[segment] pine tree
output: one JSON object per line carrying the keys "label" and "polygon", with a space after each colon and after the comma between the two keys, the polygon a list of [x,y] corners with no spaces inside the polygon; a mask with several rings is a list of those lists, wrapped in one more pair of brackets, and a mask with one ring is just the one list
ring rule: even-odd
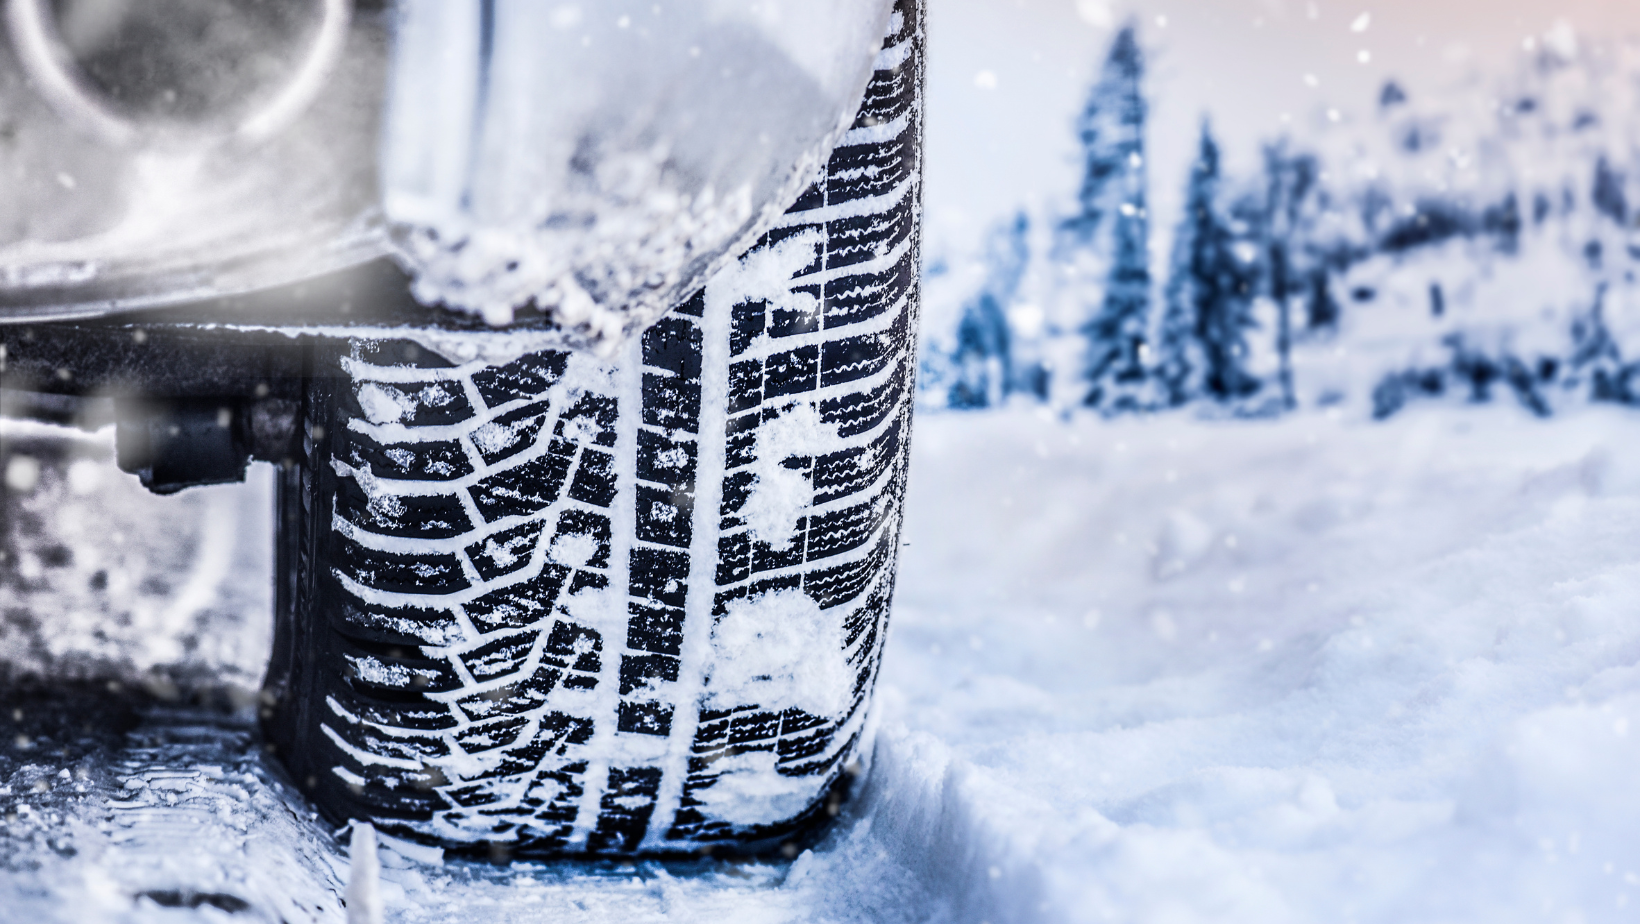
{"label": "pine tree", "polygon": [[1171,406],[1179,406],[1201,395],[1206,360],[1198,330],[1202,302],[1210,298],[1215,281],[1202,269],[1212,264],[1203,251],[1221,229],[1217,223],[1220,157],[1209,123],[1203,119],[1198,151],[1187,181],[1184,214],[1174,238],[1159,334],[1157,374],[1165,400]]}
{"label": "pine tree", "polygon": [[1306,200],[1314,188],[1319,174],[1319,165],[1313,156],[1288,154],[1284,143],[1265,148],[1266,200],[1264,226],[1265,236],[1264,259],[1267,290],[1277,309],[1277,349],[1279,361],[1278,381],[1284,410],[1295,406],[1291,359],[1293,333],[1291,316],[1293,296],[1299,294],[1303,270],[1298,264],[1303,258],[1301,215]]}
{"label": "pine tree", "polygon": [[1604,319],[1607,285],[1602,283],[1597,290],[1588,314],[1572,322],[1572,351],[1568,361],[1570,382],[1588,381],[1588,400],[1630,403],[1636,397],[1630,393],[1628,378],[1620,350]]}
{"label": "pine tree", "polygon": [[1219,200],[1220,167],[1219,152],[1208,125],[1204,122],[1197,156],[1188,179],[1185,214],[1176,236],[1161,332],[1158,377],[1168,401],[1177,406],[1203,394],[1218,401],[1235,401],[1256,392],[1260,383],[1246,371],[1247,354],[1246,331],[1254,325],[1251,307],[1256,274],[1252,266],[1237,253],[1235,234]]}
{"label": "pine tree", "polygon": [[1001,404],[1014,386],[1015,373],[1012,352],[1012,338],[1007,319],[1007,309],[1017,292],[1029,258],[1029,220],[1021,211],[1010,223],[994,229],[989,237],[986,256],[987,274],[982,290],[964,306],[957,332],[956,348],[952,356],[955,380],[950,387],[948,404],[954,408],[984,408]]}
{"label": "pine tree", "polygon": [[1003,309],[990,292],[983,292],[966,306],[958,326],[956,350],[953,357],[955,380],[951,385],[948,402],[950,407],[958,409],[979,409],[1001,404],[1011,372],[1009,365],[1009,338]]}
{"label": "pine tree", "polygon": [[1078,210],[1062,227],[1063,246],[1099,257],[1066,261],[1073,265],[1105,267],[1096,309],[1080,329],[1087,341],[1083,403],[1110,413],[1147,406],[1146,333],[1150,303],[1149,243],[1144,132],[1147,111],[1142,89],[1143,59],[1134,24],[1129,23],[1117,35],[1078,124],[1084,163]]}
{"label": "pine tree", "polygon": [[1619,225],[1627,225],[1629,208],[1625,191],[1625,179],[1620,172],[1614,169],[1606,156],[1601,154],[1596,164],[1594,179],[1591,192],[1591,199],[1597,210]]}

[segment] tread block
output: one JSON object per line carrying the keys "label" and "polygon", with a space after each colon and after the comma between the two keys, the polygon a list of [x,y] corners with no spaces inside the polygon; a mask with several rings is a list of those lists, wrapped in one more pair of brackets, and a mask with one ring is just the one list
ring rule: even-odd
{"label": "tread block", "polygon": [[869,445],[823,456],[816,460],[812,475],[815,504],[822,504],[860,492],[878,481],[889,470],[898,470],[901,464],[900,423],[896,421],[875,438]]}
{"label": "tread block", "polygon": [[[894,120],[906,107],[906,99],[914,95],[914,83],[917,69],[903,64],[890,71],[876,71],[866,90],[853,127],[869,126]],[[912,39],[908,34],[885,40],[883,48],[888,48]]]}
{"label": "tread block", "polygon": [[507,573],[521,569],[529,565],[540,542],[540,537],[545,525],[542,521],[532,521],[494,534],[477,543],[467,546],[465,552],[469,560],[485,581],[493,580]]}
{"label": "tread block", "polygon": [[796,708],[790,708],[782,712],[781,729],[782,741],[786,738],[807,730],[833,724],[833,720],[812,714]]}
{"label": "tread block", "polygon": [[742,470],[732,472],[725,477],[722,487],[722,500],[719,512],[721,518],[720,529],[733,529],[741,524],[739,514],[749,500],[758,478],[753,472]]}
{"label": "tread block", "polygon": [[884,523],[890,512],[889,505],[880,498],[860,505],[819,515],[813,519],[810,531],[806,561],[814,562],[852,550],[867,541]]}
{"label": "tread block", "polygon": [[570,354],[562,351],[545,351],[527,355],[503,366],[486,368],[474,374],[472,379],[486,405],[493,408],[517,399],[532,399],[544,393],[556,383],[566,369]]}
{"label": "tread block", "polygon": [[[386,422],[399,423],[412,428],[457,424],[471,419],[475,412],[459,382],[448,380],[432,380],[421,382],[361,382],[344,392],[346,399],[339,403],[341,408],[354,418],[376,420],[385,413],[392,418],[392,411],[397,410],[400,415]],[[375,418],[365,411],[365,405],[378,412]]]}
{"label": "tread block", "polygon": [[777,549],[760,540],[753,538],[751,542],[752,564],[752,572],[755,574],[778,569],[796,567],[804,563],[808,544],[810,540],[808,535],[810,518],[805,516],[798,519],[791,540],[786,546]]}
{"label": "tread block", "polygon": [[767,318],[768,301],[761,299],[749,299],[732,307],[731,312],[731,329],[730,352],[731,356],[738,356],[750,348],[755,339],[765,333]]}
{"label": "tread block", "polygon": [[783,735],[776,744],[778,765],[788,765],[811,760],[823,754],[832,743],[834,736],[834,729],[823,726],[799,733]]}
{"label": "tread block", "polygon": [[684,439],[675,439],[668,435],[641,428],[638,433],[637,476],[640,480],[665,485],[693,486],[696,477],[697,447],[694,440]]}
{"label": "tread block", "polygon": [[464,808],[475,808],[501,801],[503,797],[501,792],[492,786],[480,783],[471,785],[449,788],[441,792],[453,805]]}
{"label": "tread block", "polygon": [[503,687],[466,697],[458,701],[462,709],[475,721],[495,716],[523,714],[540,708],[562,677],[562,670],[548,665],[542,665],[529,678]]}
{"label": "tread block", "polygon": [[612,504],[617,492],[617,486],[613,456],[607,452],[588,448],[583,450],[569,493],[570,498],[595,506],[607,508]]}
{"label": "tread block", "polygon": [[748,359],[732,363],[729,368],[729,402],[728,413],[735,414],[758,408],[763,400],[762,388],[764,363],[761,359]]}
{"label": "tread block", "polygon": [[599,678],[595,675],[579,673],[570,673],[565,676],[562,684],[565,688],[587,690],[596,689]]}
{"label": "tread block", "polygon": [[324,598],[319,604],[333,629],[344,636],[371,644],[406,647],[450,645],[461,638],[462,628],[451,610],[414,607],[391,608],[368,603],[345,591],[333,576],[326,576]]}
{"label": "tread block", "polygon": [[536,577],[489,593],[464,605],[463,609],[468,617],[479,630],[486,633],[505,628],[522,628],[539,624],[551,615],[559,594],[569,577],[570,569],[558,564],[547,563]]}
{"label": "tread block", "polygon": [[680,608],[684,606],[687,588],[686,583],[689,567],[688,557],[683,553],[640,547],[631,550],[629,595],[633,597],[646,598],[670,606]]}
{"label": "tread block", "polygon": [[352,477],[338,477],[335,510],[342,518],[363,530],[377,534],[408,538],[447,538],[460,535],[472,528],[470,519],[458,496],[451,494],[429,495],[396,495],[384,492],[372,499],[358,480]]}
{"label": "tread block", "polygon": [[780,721],[780,713],[762,711],[753,711],[736,714],[731,721],[726,743],[731,746],[743,749],[754,749],[746,746],[762,742],[766,742],[777,737],[779,733]]}
{"label": "tread block", "polygon": [[553,755],[563,756],[572,744],[585,744],[591,737],[594,728],[591,720],[554,712],[540,717],[533,738],[526,733],[519,734],[516,744],[505,751],[495,767],[474,779],[498,779],[533,775],[538,772],[543,762]]}
{"label": "tread block", "polygon": [[817,285],[791,288],[793,295],[808,295],[810,308],[803,310],[770,306],[768,324],[768,335],[774,338],[782,338],[811,333],[819,329],[821,316],[821,290]]}
{"label": "tread block", "polygon": [[754,581],[742,588],[746,596],[754,597],[782,590],[796,590],[801,588],[802,574],[789,574],[782,576],[762,579]]}
{"label": "tread block", "polygon": [[[813,233],[818,229],[823,232],[823,225],[815,224],[796,224],[772,229],[765,236],[763,246],[772,246],[802,235]],[[810,263],[794,272],[791,278],[795,279],[821,271],[825,267],[826,252],[823,243],[813,248],[813,258]],[[823,233],[820,236],[823,241]]]}
{"label": "tread block", "polygon": [[[889,612],[893,588],[893,581],[883,581],[874,587],[865,601],[846,616],[844,626],[845,646],[852,647],[858,644],[861,636],[874,637],[878,625]],[[877,651],[875,644],[868,643],[863,646],[864,650]]]}
{"label": "tread block", "polygon": [[555,435],[573,443],[611,447],[615,445],[617,437],[615,428],[618,415],[618,400],[613,397],[584,391],[569,408],[564,410],[554,430]]}
{"label": "tread block", "polygon": [[524,743],[518,740],[521,732],[525,730],[529,723],[528,718],[521,716],[508,716],[485,722],[477,723],[454,734],[455,739],[462,749],[471,754],[483,752]]}
{"label": "tread block", "polygon": [[600,590],[608,587],[608,579],[607,575],[594,571],[576,570],[571,579],[569,596],[574,596],[587,589]]}
{"label": "tread block", "polygon": [[643,365],[669,371],[680,378],[698,381],[701,374],[702,331],[697,323],[686,317],[670,314],[663,317],[645,332],[642,338]]}
{"label": "tread block", "polygon": [[890,310],[905,297],[916,279],[917,255],[909,250],[892,268],[880,273],[856,274],[829,280],[824,286],[824,308],[825,326],[828,331],[851,324],[856,324],[876,318]]}
{"label": "tread block", "polygon": [[341,534],[334,534],[330,537],[334,566],[365,586],[381,591],[438,595],[465,589],[469,583],[455,555],[442,553],[399,554],[370,549]]}
{"label": "tread block", "polygon": [[[696,732],[691,748],[693,753],[698,754],[714,752],[726,745],[733,712],[726,710],[714,710],[702,708],[699,713]],[[691,774],[704,767],[709,763],[691,755],[689,766]]]}
{"label": "tread block", "polygon": [[542,770],[522,801],[525,806],[535,809],[534,819],[549,825],[563,825],[567,828],[561,833],[568,835],[567,826],[572,825],[578,811],[580,798],[584,792],[582,778],[587,769],[586,762],[574,762],[560,767]]}
{"label": "tread block", "polygon": [[854,600],[868,588],[882,570],[890,565],[895,537],[885,533],[868,556],[830,568],[811,570],[804,578],[804,589],[823,610]]}
{"label": "tread block", "polygon": [[908,165],[915,162],[916,134],[909,123],[894,140],[885,144],[861,144],[835,147],[830,160],[827,194],[828,205],[888,194],[909,175]]}
{"label": "tread block", "polygon": [[[338,673],[326,687],[326,696],[334,699],[339,707],[361,721],[396,729],[435,731],[451,728],[458,724],[458,718],[446,705],[429,701],[419,696],[413,701],[384,700],[377,696],[369,695],[370,691],[357,689]],[[338,716],[335,722],[338,727],[346,722]],[[325,712],[330,712],[327,705]]]}
{"label": "tread block", "polygon": [[592,720],[582,717],[572,716],[559,712],[554,712],[542,717],[538,725],[536,741],[547,744],[547,751],[561,756],[565,754],[569,745],[585,744],[592,736],[596,726]]}
{"label": "tread block", "polygon": [[718,543],[719,558],[715,578],[718,585],[722,586],[737,583],[751,577],[751,538],[748,532],[740,531],[720,535]]}
{"label": "tread block", "polygon": [[689,547],[692,535],[693,497],[684,491],[641,484],[637,486],[636,536],[639,540],[684,549]]}
{"label": "tread block", "polygon": [[726,424],[727,445],[726,450],[726,468],[732,469],[755,463],[756,432],[762,420],[761,411],[755,410],[750,413],[742,413],[730,418]]}
{"label": "tread block", "polygon": [[824,206],[825,202],[825,185],[818,182],[807,187],[798,199],[787,212],[791,213],[807,211]]}
{"label": "tread block", "polygon": [[617,709],[617,730],[620,732],[660,736],[670,735],[674,704],[649,701],[622,700]]}
{"label": "tread block", "polygon": [[538,633],[525,631],[502,636],[459,655],[460,659],[474,679],[481,682],[516,672],[530,656],[538,638]]}
{"label": "tread block", "polygon": [[462,684],[447,662],[422,656],[419,652],[408,650],[373,651],[357,645],[344,643],[338,646],[341,657],[340,671],[355,691],[364,696],[388,696],[406,693],[421,694],[459,689]]}
{"label": "tread block", "polygon": [[442,369],[453,368],[453,363],[436,353],[426,350],[412,340],[402,339],[358,341],[352,344],[352,357],[364,363],[381,368],[395,368]]}
{"label": "tread block", "polygon": [[448,756],[450,752],[449,746],[439,734],[406,734],[388,735],[369,728],[360,728],[350,737],[365,750],[376,755],[403,760],[423,762],[434,760]]}
{"label": "tread block", "polygon": [[545,647],[545,652],[562,660],[563,664],[578,672],[596,675],[601,670],[601,636],[597,631],[566,620],[559,620],[553,627]]}
{"label": "tread block", "polygon": [[749,585],[742,584],[726,590],[721,591],[714,596],[713,617],[723,617],[727,612],[728,603],[748,597],[749,592]]}
{"label": "tread block", "polygon": [[629,649],[676,656],[680,653],[685,613],[679,608],[634,602],[629,604],[629,616],[627,627],[626,645]]}
{"label": "tread block", "polygon": [[913,232],[914,220],[899,209],[840,218],[827,223],[827,268],[834,269],[874,261],[903,242]]}
{"label": "tread block", "polygon": [[572,461],[570,453],[561,451],[556,441],[551,451],[532,460],[489,476],[468,489],[473,502],[486,521],[493,522],[507,516],[527,516],[557,501]]}
{"label": "tread block", "polygon": [[807,346],[768,357],[764,364],[763,395],[764,400],[810,392],[817,387],[820,364],[820,350],[818,346]]}
{"label": "tread block", "polygon": [[[570,507],[559,515],[555,536],[553,554],[556,559],[565,564],[603,569],[609,566],[612,538],[611,523],[608,516],[590,511]],[[576,537],[582,537],[590,542],[575,542]]]}
{"label": "tread block", "polygon": [[895,327],[882,333],[855,336],[827,342],[824,346],[822,378],[822,385],[829,387],[869,377],[881,371],[897,358],[905,348],[904,333],[901,328],[904,319],[898,319]]}
{"label": "tread block", "polygon": [[550,408],[544,404],[531,404],[508,412],[484,423],[470,432],[469,437],[485,462],[492,465],[525,450],[535,444],[550,413]]}
{"label": "tread block", "polygon": [[465,477],[474,471],[470,459],[457,440],[430,440],[401,445],[383,445],[366,435],[345,426],[339,429],[337,455],[356,468],[368,469],[376,478],[391,480],[450,480]]}
{"label": "tread block", "polygon": [[868,391],[822,400],[819,406],[820,418],[824,423],[836,426],[839,437],[848,438],[873,429],[890,416],[903,412],[907,382],[908,352],[903,350],[893,361],[895,368],[887,380]]}
{"label": "tread block", "polygon": [[691,297],[673,309],[673,313],[699,318],[704,315],[704,289],[696,291]]}
{"label": "tread block", "polygon": [[605,852],[615,850],[626,852],[633,850],[641,840],[654,810],[654,801],[658,794],[662,771],[657,767],[613,768],[609,770],[604,794],[601,799],[597,826],[587,839],[590,852]]}
{"label": "tread block", "polygon": [[676,657],[660,654],[632,655],[622,655],[620,667],[620,695],[625,696],[637,690],[653,687],[652,681],[676,682],[679,675],[680,662]]}
{"label": "tread block", "polygon": [[[368,813],[390,831],[400,821],[426,819],[433,811],[445,808],[445,802],[432,788],[443,779],[436,772],[432,773],[362,764],[321,733],[323,742],[314,748],[317,765],[325,768],[325,772],[313,775],[312,780],[316,785],[308,794],[317,799],[336,798],[345,792],[361,814]],[[363,777],[365,781],[361,787],[335,773],[338,767],[357,777]],[[331,726],[332,730],[345,736],[344,729]]]}
{"label": "tread block", "polygon": [[646,372],[643,376],[643,423],[658,428],[696,433],[700,414],[700,382],[669,375]]}

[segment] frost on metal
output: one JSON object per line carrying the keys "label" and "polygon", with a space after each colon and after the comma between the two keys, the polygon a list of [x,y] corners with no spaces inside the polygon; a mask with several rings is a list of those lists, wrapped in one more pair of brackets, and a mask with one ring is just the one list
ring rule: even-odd
{"label": "frost on metal", "polygon": [[618,11],[596,4],[538,3],[533,0],[413,0],[401,3],[382,154],[384,205],[400,260],[414,273],[417,299],[480,315],[493,324],[506,324],[525,305],[546,312],[569,346],[593,348],[605,357],[684,298],[769,226],[814,178],[837,139],[850,125],[891,12],[888,0],[757,0],[684,0]]}

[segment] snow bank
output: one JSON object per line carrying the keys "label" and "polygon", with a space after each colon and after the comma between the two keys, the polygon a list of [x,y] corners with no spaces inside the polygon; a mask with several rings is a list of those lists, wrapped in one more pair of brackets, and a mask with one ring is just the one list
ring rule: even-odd
{"label": "snow bank", "polygon": [[[1631,778],[1640,761],[1640,562],[1640,465],[1626,414],[1600,407],[1542,422],[1506,405],[1466,410],[1417,407],[1382,424],[1310,412],[1264,423],[1042,418],[1031,414],[924,414],[916,446],[894,634],[884,664],[871,769],[823,842],[788,863],[491,864],[460,862],[382,839],[380,894],[387,921],[667,921],[1258,922],[1627,921],[1640,886],[1640,800]],[[0,904],[46,920],[215,920],[228,913],[198,896],[235,896],[248,914],[336,922],[348,865],[340,842],[311,822],[300,799],[274,782],[248,734],[249,718],[144,711],[130,732],[63,689],[58,707],[89,722],[90,732],[19,700],[25,716],[0,730]],[[95,648],[104,611],[70,606],[51,614],[55,637]],[[209,637],[247,631],[248,615],[209,606],[200,618]],[[67,480],[76,463],[38,449],[37,491]],[[42,595],[19,597],[7,563],[7,607],[43,614]],[[119,492],[101,493],[110,522],[133,515]],[[254,485],[236,509],[262,510]]]}
{"label": "snow bank", "polygon": [[1631,726],[1640,689],[1640,627],[1629,613],[1640,586],[1640,467],[1627,447],[1625,414],[1591,411],[1546,427],[1509,408],[1457,416],[1421,412],[1383,426],[1307,414],[1274,424],[1206,425],[1176,419],[1063,425],[1026,415],[924,415],[917,445],[896,631],[883,676],[890,689],[873,785],[877,831],[893,830],[903,855],[929,858],[919,874],[936,888],[964,895],[975,920],[1271,921],[1626,920],[1640,874]]}

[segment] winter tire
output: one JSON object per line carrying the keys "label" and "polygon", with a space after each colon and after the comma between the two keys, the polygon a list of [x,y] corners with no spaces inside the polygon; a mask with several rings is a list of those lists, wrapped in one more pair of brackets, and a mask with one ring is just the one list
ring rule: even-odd
{"label": "winter tire", "polygon": [[392,834],[458,847],[530,855],[759,851],[790,841],[834,813],[860,740],[886,634],[908,456],[919,272],[921,12],[918,0],[901,0],[858,117],[815,184],[753,249],[609,364],[579,353],[539,352],[502,364],[452,362],[406,341],[358,342],[316,353],[303,402],[303,451],[280,477],[278,621],[263,714],[268,745],[331,820],[368,819]]}

